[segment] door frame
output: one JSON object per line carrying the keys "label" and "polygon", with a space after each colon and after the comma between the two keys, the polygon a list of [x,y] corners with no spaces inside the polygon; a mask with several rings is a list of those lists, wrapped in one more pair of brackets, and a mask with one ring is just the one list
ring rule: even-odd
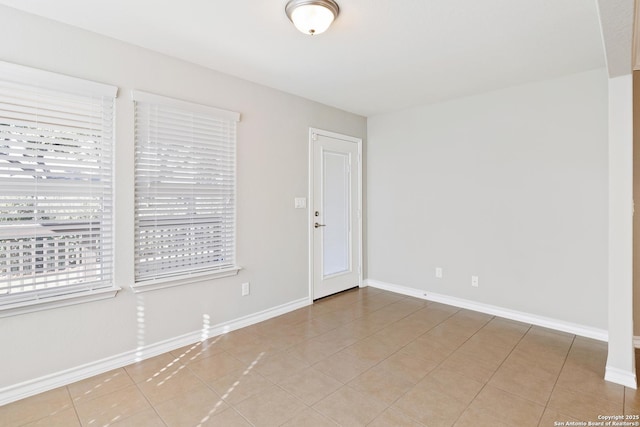
{"label": "door frame", "polygon": [[308,220],[307,224],[308,232],[308,272],[309,270],[308,280],[309,304],[313,304],[314,288],[314,241],[315,235],[313,226],[314,222],[314,193],[313,189],[314,177],[314,149],[315,135],[319,135],[348,142],[357,144],[358,160],[357,178],[358,176],[357,213],[358,241],[354,243],[358,248],[358,258],[356,267],[358,268],[358,286],[362,288],[363,280],[363,270],[362,266],[363,252],[362,217],[363,219],[362,192],[363,185],[362,178],[362,139],[338,133],[316,128],[310,127],[309,132],[308,155],[308,168],[309,172],[308,185]]}

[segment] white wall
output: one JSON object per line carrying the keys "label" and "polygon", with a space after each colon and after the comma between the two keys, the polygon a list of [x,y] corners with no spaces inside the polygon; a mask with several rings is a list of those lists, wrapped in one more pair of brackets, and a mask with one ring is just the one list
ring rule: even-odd
{"label": "white wall", "polygon": [[[603,330],[607,329],[607,195],[607,76],[605,70],[596,70],[552,80],[534,83],[438,104],[368,118],[367,174],[368,248],[367,266],[369,279],[437,293]],[[444,268],[444,279],[434,278],[434,267]],[[479,275],[480,286],[474,289],[470,284],[472,275]]]}
{"label": "white wall", "polygon": [[[210,326],[308,297],[307,211],[293,209],[294,196],[307,196],[308,127],[315,127],[364,138],[366,134],[365,118],[244,81],[88,32],[0,6],[0,60],[34,67],[115,85],[120,88],[117,104],[116,229],[116,281],[123,289],[114,299],[0,319],[0,367],[0,392],[23,382],[106,358],[201,329],[206,315]],[[134,295],[129,288],[133,280],[133,107],[129,94],[133,88],[241,112],[242,120],[238,129],[238,263],[244,268],[236,277]],[[251,281],[251,296],[240,297],[240,283]],[[144,317],[137,316],[143,307]]]}

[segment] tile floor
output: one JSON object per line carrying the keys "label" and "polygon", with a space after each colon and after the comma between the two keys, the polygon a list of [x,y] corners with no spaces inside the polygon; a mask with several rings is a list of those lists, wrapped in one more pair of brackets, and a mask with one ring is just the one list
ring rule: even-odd
{"label": "tile floor", "polygon": [[604,343],[436,303],[432,303],[366,287],[337,295],[289,314],[17,402],[0,407],[0,425],[5,426],[308,426],[555,426],[555,422],[598,421],[598,415],[640,414],[640,392],[603,381],[607,350]]}

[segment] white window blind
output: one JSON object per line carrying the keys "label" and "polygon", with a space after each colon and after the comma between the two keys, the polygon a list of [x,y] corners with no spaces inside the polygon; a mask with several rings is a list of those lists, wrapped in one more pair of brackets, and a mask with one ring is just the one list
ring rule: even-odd
{"label": "white window blind", "polygon": [[114,110],[115,87],[6,63],[0,64],[0,309],[7,309],[69,297],[106,288],[113,288],[113,264],[112,181]]}
{"label": "white window blind", "polygon": [[235,185],[236,125],[240,114],[133,90],[132,95],[135,102],[135,280],[139,284],[150,281],[166,280],[208,273],[222,272],[235,269],[235,242],[236,238],[235,221],[236,192]]}

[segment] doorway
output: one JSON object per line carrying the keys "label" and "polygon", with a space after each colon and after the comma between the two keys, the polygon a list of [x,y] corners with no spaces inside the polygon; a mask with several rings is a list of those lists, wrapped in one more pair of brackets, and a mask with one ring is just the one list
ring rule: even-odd
{"label": "doorway", "polygon": [[362,285],[362,190],[361,139],[313,128],[309,132],[310,207],[309,214],[310,294],[314,300]]}

